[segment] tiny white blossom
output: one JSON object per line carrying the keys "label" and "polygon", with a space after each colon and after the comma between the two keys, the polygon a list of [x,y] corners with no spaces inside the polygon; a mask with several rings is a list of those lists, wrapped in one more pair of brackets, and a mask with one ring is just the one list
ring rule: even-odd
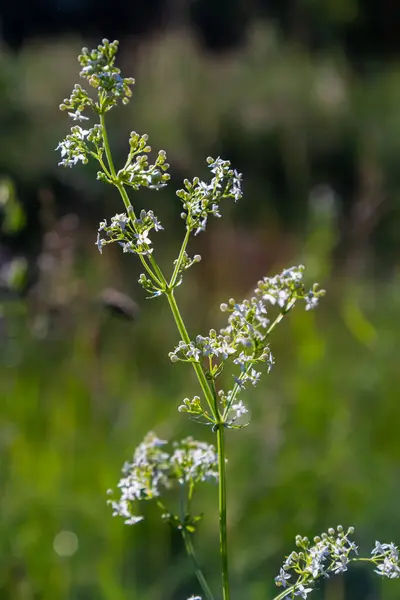
{"label": "tiny white blossom", "polygon": [[306,588],[301,584],[299,584],[296,588],[293,595],[298,596],[305,600],[306,599],[308,594],[312,591],[312,588]]}
{"label": "tiny white blossom", "polygon": [[317,306],[319,302],[319,298],[315,296],[308,296],[305,298],[306,306],[306,310],[308,311],[313,309]]}
{"label": "tiny white blossom", "polygon": [[78,121],[89,120],[88,118],[81,114],[81,111],[77,110],[74,112],[68,112],[68,114],[74,121]]}
{"label": "tiny white blossom", "polygon": [[232,405],[231,409],[236,413],[235,415],[235,419],[236,419],[243,415],[248,413],[248,410],[244,404],[242,400],[240,400],[240,401]]}
{"label": "tiny white blossom", "polygon": [[277,586],[281,586],[285,588],[287,587],[288,583],[287,583],[291,576],[290,574],[286,572],[282,567],[280,571],[279,575],[275,577],[275,582]]}
{"label": "tiny white blossom", "polygon": [[126,226],[129,222],[129,217],[124,213],[120,213],[122,214],[117,214],[113,217],[111,219],[112,225],[119,227],[121,230],[125,230]]}
{"label": "tiny white blossom", "polygon": [[90,130],[83,129],[79,126],[74,126],[72,129],[74,137],[75,135],[79,140],[84,140],[90,132]]}
{"label": "tiny white blossom", "polygon": [[390,550],[390,544],[385,543],[383,544],[382,544],[378,541],[375,542],[375,547],[372,551],[371,553],[372,555],[383,554],[388,550]]}
{"label": "tiny white blossom", "polygon": [[142,232],[135,234],[135,237],[137,241],[138,245],[148,245],[152,244],[152,243],[148,236],[149,235],[149,231],[147,230],[142,231]]}

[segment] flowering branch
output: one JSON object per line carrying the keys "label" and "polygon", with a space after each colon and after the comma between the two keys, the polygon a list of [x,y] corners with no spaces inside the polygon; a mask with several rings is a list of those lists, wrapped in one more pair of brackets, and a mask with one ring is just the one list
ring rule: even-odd
{"label": "flowering branch", "polygon": [[[286,588],[273,599],[276,600],[299,596],[304,599],[314,588],[316,582],[322,577],[326,578],[347,571],[349,564],[357,562],[368,562],[376,567],[375,571],[378,575],[392,579],[400,577],[399,550],[394,544],[383,544],[376,542],[370,557],[364,558],[358,556],[358,546],[348,538],[354,533],[354,528],[350,527],[345,534],[343,527],[339,525],[336,529],[330,528],[328,532],[314,538],[313,545],[307,537],[296,536],[296,546],[300,549],[291,553],[285,560],[275,581],[276,586]],[[296,578],[294,584],[289,583],[292,577]]]}

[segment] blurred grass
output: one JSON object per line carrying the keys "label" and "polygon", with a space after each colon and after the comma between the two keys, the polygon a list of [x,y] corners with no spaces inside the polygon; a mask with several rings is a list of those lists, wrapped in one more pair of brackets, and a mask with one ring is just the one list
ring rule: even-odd
{"label": "blurred grass", "polygon": [[[190,592],[191,574],[178,542],[151,510],[146,522],[130,529],[109,515],[105,491],[116,484],[122,464],[149,429],[155,429],[161,436],[176,437],[190,432],[197,436],[210,438],[210,432],[187,422],[175,409],[183,397],[197,392],[191,373],[182,366],[170,365],[166,355],[178,338],[161,299],[143,304],[138,322],[130,325],[110,317],[106,323],[90,304],[81,307],[73,326],[61,337],[34,339],[27,315],[7,321],[8,335],[1,346],[2,366],[0,375],[1,429],[0,591],[3,598],[176,598]],[[252,426],[228,437],[230,530],[235,597],[269,598],[273,574],[296,533],[313,534],[335,523],[354,524],[363,547],[377,539],[400,539],[398,518],[399,408],[398,340],[399,282],[377,285],[330,279],[328,295],[315,315],[298,310],[289,317],[273,340],[277,367],[251,395]],[[215,584],[217,578],[215,489],[207,490],[197,506],[207,515],[198,535],[199,553]],[[75,532],[80,546],[71,557],[58,556],[54,549],[54,539],[61,530]],[[357,337],[346,323],[348,310],[363,310],[363,315]],[[181,294],[185,314],[203,311],[208,322],[208,309],[194,305],[183,287]],[[381,598],[397,598],[395,582]],[[104,341],[99,345],[94,334],[102,327]],[[218,294],[227,294],[222,281]]]}

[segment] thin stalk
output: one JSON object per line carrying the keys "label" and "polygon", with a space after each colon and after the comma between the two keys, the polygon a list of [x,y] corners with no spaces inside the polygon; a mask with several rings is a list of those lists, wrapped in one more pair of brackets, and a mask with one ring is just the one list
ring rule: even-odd
{"label": "thin stalk", "polygon": [[[215,412],[213,404],[213,397],[206,377],[200,363],[196,362],[192,362],[193,367],[205,398],[215,420],[218,421],[219,417]],[[190,344],[190,339],[182,318],[172,290],[165,294],[166,295],[178,329],[182,339],[186,344]]]}
{"label": "thin stalk", "polygon": [[194,549],[189,532],[184,528],[182,528],[182,535],[185,545],[186,551],[192,562],[194,571],[200,585],[205,596],[208,600],[214,600],[214,597],[209,587],[201,568],[196,555]]}
{"label": "thin stalk", "polygon": [[[215,411],[215,414],[220,415],[218,405],[217,392],[215,383],[215,379],[212,375],[211,384],[211,388],[213,399]],[[209,372],[211,375],[213,371],[213,367],[212,358],[210,355],[209,360]],[[219,418],[219,422],[223,422],[223,418],[222,420],[220,416]]]}
{"label": "thin stalk", "polygon": [[116,176],[116,173],[113,161],[109,143],[108,139],[107,130],[105,124],[105,116],[103,112],[100,116],[100,124],[101,124],[104,147],[110,172],[115,180]]}
{"label": "thin stalk", "polygon": [[180,268],[184,253],[186,249],[189,240],[190,234],[190,230],[187,230],[186,233],[185,237],[183,241],[175,267],[168,287],[172,288],[174,287],[178,274]]}
{"label": "thin stalk", "polygon": [[[229,582],[228,575],[228,556],[227,533],[226,483],[224,426],[221,422],[221,418],[219,414],[218,407],[214,404],[215,398],[206,378],[200,363],[194,362],[192,364],[195,371],[204,395],[214,418],[218,425],[217,430],[218,463],[219,479],[219,519],[220,541],[220,550],[222,565],[222,582],[223,600],[230,600]],[[183,341],[188,344],[191,342],[183,321],[172,290],[166,294],[179,332]]]}
{"label": "thin stalk", "polygon": [[225,436],[224,426],[220,424],[217,430],[218,463],[219,479],[219,519],[220,541],[220,551],[222,566],[222,584],[223,600],[229,600],[230,597],[228,571],[228,556],[227,533],[227,518],[226,495],[226,479],[225,456],[225,443],[224,434]]}
{"label": "thin stalk", "polygon": [[279,594],[275,597],[274,596],[273,600],[281,600],[284,598],[290,598],[293,591],[295,591],[296,588],[298,584],[296,584],[286,588]]}
{"label": "thin stalk", "polygon": [[107,168],[101,156],[92,151],[90,151],[90,155],[97,160],[100,164],[103,170],[103,171],[110,180],[111,178],[111,174]]}

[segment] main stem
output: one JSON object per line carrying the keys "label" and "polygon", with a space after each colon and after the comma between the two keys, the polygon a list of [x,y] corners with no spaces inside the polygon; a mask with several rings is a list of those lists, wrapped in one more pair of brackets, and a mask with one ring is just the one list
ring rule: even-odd
{"label": "main stem", "polygon": [[[199,362],[192,362],[192,364],[199,382],[203,393],[212,414],[216,421],[219,417],[215,413],[215,409],[213,403],[213,397],[207,380],[201,365]],[[183,341],[188,345],[190,342],[190,338],[187,331],[174,296],[173,289],[166,294],[173,315],[179,332]]]}
{"label": "main stem", "polygon": [[222,564],[222,582],[223,600],[229,600],[230,596],[229,588],[228,567],[228,555],[227,532],[227,518],[226,495],[226,480],[225,457],[225,435],[224,424],[219,424],[217,431],[218,465],[219,477],[219,520],[220,542],[220,552]]}
{"label": "main stem", "polygon": [[116,173],[111,153],[111,151],[108,139],[107,131],[105,123],[105,114],[101,112],[100,117],[100,124],[102,129],[102,133],[105,151],[107,160],[109,167],[110,172],[114,179],[116,178]]}
{"label": "main stem", "polygon": [[[218,409],[214,405],[214,398],[203,370],[199,363],[193,362],[193,366],[205,397],[211,411],[216,421],[217,433],[218,466],[219,478],[219,520],[220,542],[220,552],[222,564],[222,582],[223,600],[230,600],[228,572],[227,520],[226,495],[225,445],[225,433],[224,426],[218,413]],[[190,339],[186,329],[172,290],[167,295],[168,301],[181,337],[185,343],[189,343]]]}
{"label": "main stem", "polygon": [[[223,600],[230,600],[228,573],[228,561],[226,511],[226,483],[224,427],[217,406],[214,402],[214,397],[200,362],[193,362],[193,367],[212,415],[217,425],[218,468],[219,472],[219,518],[220,540],[220,551],[222,563],[222,580]],[[176,264],[169,286],[160,269],[152,256],[148,258],[153,269],[152,273],[143,256],[140,257],[144,266],[152,278],[157,278],[159,283],[164,286],[164,292],[167,298],[179,332],[183,341],[189,345],[190,339],[174,296],[173,289],[190,233],[188,229]],[[124,186],[116,180],[116,173],[107,136],[104,114],[100,116],[105,152],[110,172],[120,193],[130,218],[135,219],[134,211]],[[214,599],[199,565],[188,533],[183,531],[184,539],[187,551],[193,562],[196,575],[203,590],[208,600]]]}

